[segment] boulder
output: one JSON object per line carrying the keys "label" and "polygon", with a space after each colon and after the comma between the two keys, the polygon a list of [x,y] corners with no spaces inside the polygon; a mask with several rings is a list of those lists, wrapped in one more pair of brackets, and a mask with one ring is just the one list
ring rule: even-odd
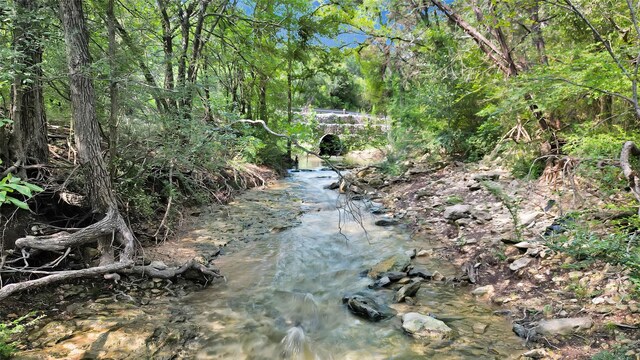
{"label": "boulder", "polygon": [[368,272],[369,277],[373,278],[377,278],[379,274],[390,272],[401,272],[405,271],[410,264],[411,258],[403,254],[399,254],[388,257],[372,267]]}
{"label": "boulder", "polygon": [[391,272],[387,272],[380,274],[380,278],[387,277],[390,281],[394,282],[406,277],[408,275],[404,272],[398,271],[389,271]]}
{"label": "boulder", "polygon": [[419,277],[428,280],[432,278],[434,273],[427,270],[421,269],[413,269],[408,272],[409,277]]}
{"label": "boulder", "polygon": [[399,224],[398,220],[386,218],[385,218],[377,220],[374,224],[377,226],[381,226],[383,227],[390,226],[394,226]]}
{"label": "boulder", "polygon": [[390,277],[384,276],[382,277],[374,282],[375,283],[370,284],[368,287],[372,289],[377,289],[385,286],[391,283]]}
{"label": "boulder", "polygon": [[368,296],[359,294],[349,296],[345,296],[342,302],[346,304],[349,311],[358,316],[371,321],[378,321],[395,315],[395,311],[384,305],[380,304],[374,299]]}
{"label": "boulder", "polygon": [[483,172],[485,173],[481,173],[475,174],[472,178],[472,179],[479,182],[486,181],[497,181],[500,177],[500,173],[496,172]]}
{"label": "boulder", "polygon": [[412,313],[408,313],[402,316],[402,327],[407,333],[416,338],[441,340],[447,338],[452,333],[452,329],[448,327],[445,323],[432,317],[413,312]]}
{"label": "boulder", "polygon": [[480,296],[488,294],[490,295],[493,294],[494,290],[494,289],[493,285],[488,285],[486,286],[478,287],[471,292],[473,295]]}
{"label": "boulder", "polygon": [[334,182],[332,183],[327,185],[322,188],[330,190],[335,190],[339,188],[340,186],[339,182]]}
{"label": "boulder", "polygon": [[457,205],[450,206],[444,209],[444,218],[448,220],[454,221],[459,219],[471,217],[470,216],[472,208],[470,205],[459,204]]}
{"label": "boulder", "polygon": [[406,297],[413,297],[417,292],[420,288],[421,284],[422,283],[418,281],[414,281],[401,287],[396,293],[394,297],[394,301],[396,302],[400,302],[404,301]]}
{"label": "boulder", "polygon": [[533,212],[525,213],[518,216],[519,217],[520,225],[526,227],[530,225],[536,220],[544,214],[541,212],[535,211]]}
{"label": "boulder", "polygon": [[509,268],[513,271],[517,271],[527,266],[532,260],[532,258],[528,257],[522,257],[512,262],[509,266]]}
{"label": "boulder", "polygon": [[433,250],[427,250],[423,249],[419,251],[418,250],[417,257],[422,257],[429,256],[433,254]]}
{"label": "boulder", "polygon": [[542,320],[535,328],[536,333],[543,336],[566,335],[589,329],[593,326],[593,320],[589,317],[582,317],[578,318],[566,318],[547,320]]}

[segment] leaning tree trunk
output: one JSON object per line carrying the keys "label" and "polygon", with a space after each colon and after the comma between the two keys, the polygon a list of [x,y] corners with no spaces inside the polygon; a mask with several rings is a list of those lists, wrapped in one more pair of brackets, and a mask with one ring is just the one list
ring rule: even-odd
{"label": "leaning tree trunk", "polygon": [[16,64],[18,69],[12,85],[11,93],[12,97],[11,116],[13,123],[13,133],[15,148],[15,158],[21,165],[46,163],[48,159],[47,131],[42,86],[42,71],[41,67],[43,51],[41,43],[41,36],[42,30],[38,24],[34,24],[35,13],[39,10],[38,0],[15,0],[16,16],[13,38],[13,44],[17,57]]}
{"label": "leaning tree trunk", "polygon": [[[623,146],[622,151],[620,157],[620,162],[623,172],[629,183],[631,190],[638,201],[640,202],[640,178],[637,171],[632,167],[631,162],[631,156],[640,157],[640,151],[632,141],[627,141]],[[640,207],[638,213],[640,216]]]}
{"label": "leaning tree trunk", "polygon": [[[55,272],[42,278],[6,285],[0,289],[0,300],[15,292],[78,277],[104,274],[132,266],[135,240],[132,233],[119,213],[106,164],[102,156],[100,144],[100,135],[95,108],[95,96],[93,84],[89,72],[90,62],[87,31],[82,6],[82,0],[59,0],[60,11],[64,30],[69,74],[69,81],[75,143],[82,168],[85,176],[89,198],[94,211],[105,215],[103,219],[94,224],[75,232],[64,232],[42,237],[29,236],[16,240],[15,246],[25,251],[29,249],[52,251],[75,247],[85,244],[97,242],[102,255],[99,266],[84,270]],[[115,262],[111,238],[122,246],[119,256],[119,262]]]}

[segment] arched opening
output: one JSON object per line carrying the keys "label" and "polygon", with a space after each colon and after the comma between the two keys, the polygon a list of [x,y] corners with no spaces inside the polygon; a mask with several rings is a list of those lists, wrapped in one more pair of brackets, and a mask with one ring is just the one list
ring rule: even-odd
{"label": "arched opening", "polygon": [[320,147],[319,145],[320,150],[319,154],[322,156],[335,156],[342,155],[344,150],[342,143],[340,139],[337,135],[329,134],[325,134],[320,140]]}

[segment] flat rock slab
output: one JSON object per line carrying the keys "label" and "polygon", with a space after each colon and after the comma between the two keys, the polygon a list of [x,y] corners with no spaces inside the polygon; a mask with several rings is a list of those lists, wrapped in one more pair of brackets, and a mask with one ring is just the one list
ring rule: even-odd
{"label": "flat rock slab", "polygon": [[444,213],[444,218],[453,221],[464,218],[470,217],[472,208],[470,205],[457,204],[459,205],[448,206],[450,207],[445,208]]}
{"label": "flat rock slab", "polygon": [[408,272],[409,277],[419,277],[428,280],[432,278],[433,276],[433,272],[423,269],[413,269]]}
{"label": "flat rock slab", "polygon": [[450,328],[442,321],[429,316],[413,312],[412,313],[408,313],[402,316],[402,328],[409,334],[414,337],[422,339],[430,339],[441,340],[447,338],[454,331]]}
{"label": "flat rock slab", "polygon": [[410,257],[403,254],[397,254],[389,257],[375,265],[368,271],[368,276],[372,278],[377,278],[380,274],[390,272],[402,272],[410,265],[411,259]]}
{"label": "flat rock slab", "polygon": [[540,321],[535,330],[537,334],[545,336],[558,335],[566,335],[590,329],[593,325],[593,320],[589,317],[582,317],[578,318],[565,318]]}
{"label": "flat rock slab", "polygon": [[532,258],[528,257],[522,257],[512,262],[509,266],[509,268],[513,271],[517,271],[527,266],[532,260]]}
{"label": "flat rock slab", "polygon": [[389,271],[391,272],[387,272],[380,274],[380,278],[387,277],[391,282],[397,281],[406,277],[407,273],[400,271]]}

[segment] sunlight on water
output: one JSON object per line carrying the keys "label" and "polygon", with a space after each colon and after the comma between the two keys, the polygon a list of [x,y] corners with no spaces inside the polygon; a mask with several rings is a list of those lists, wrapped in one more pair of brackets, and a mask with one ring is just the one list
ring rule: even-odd
{"label": "sunlight on water", "polygon": [[[393,290],[367,290],[371,280],[360,276],[361,272],[387,256],[401,253],[411,248],[410,235],[401,228],[386,228],[373,226],[374,218],[365,211],[362,218],[366,231],[356,221],[346,221],[337,208],[340,203],[335,192],[324,190],[323,186],[337,179],[334,173],[323,171],[298,172],[278,185],[300,201],[307,212],[302,216],[300,225],[242,246],[229,246],[227,254],[215,262],[227,277],[228,282],[193,295],[185,300],[186,304],[198,310],[195,320],[206,332],[200,339],[199,359],[419,359],[503,359],[519,355],[524,348],[504,319],[493,315],[488,305],[477,302],[468,294],[468,289],[457,289],[449,285],[424,283],[417,296],[418,304],[411,307],[405,304],[392,304]],[[430,343],[414,339],[403,333],[399,316],[375,324],[356,317],[346,310],[341,301],[344,294],[365,291],[395,308],[400,313],[412,311],[438,314],[454,331],[455,336],[448,340]],[[480,334],[474,333],[474,323],[487,324],[486,332]],[[426,263],[425,268],[447,272],[436,263]]]}

